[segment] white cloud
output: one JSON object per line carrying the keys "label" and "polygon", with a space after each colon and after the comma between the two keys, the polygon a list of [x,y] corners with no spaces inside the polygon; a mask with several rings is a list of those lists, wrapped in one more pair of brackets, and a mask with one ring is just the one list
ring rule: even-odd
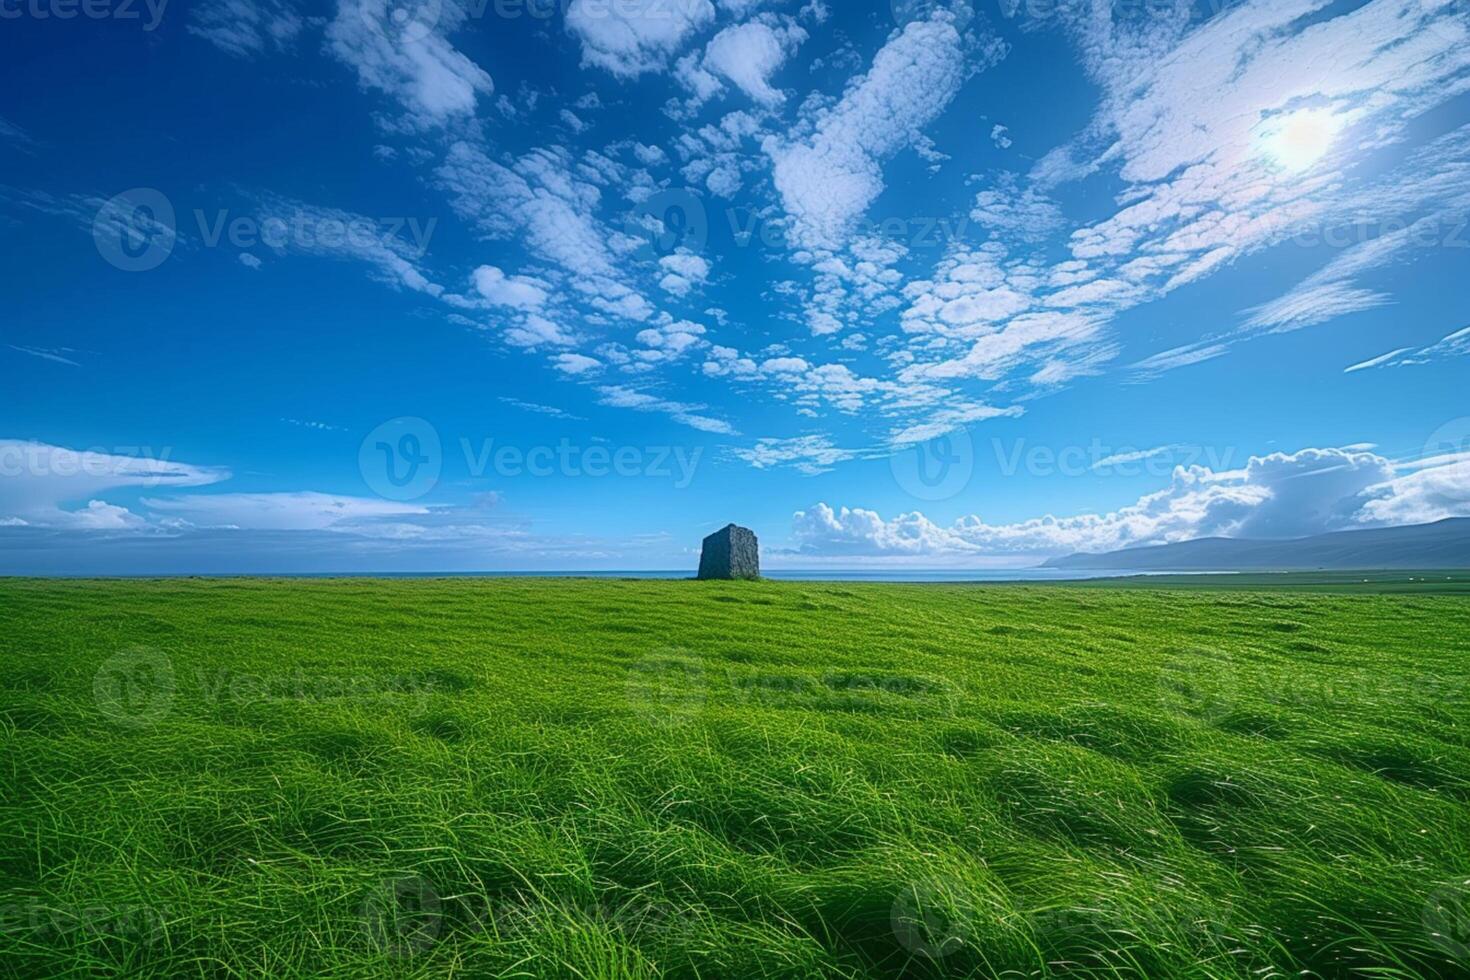
{"label": "white cloud", "polygon": [[579,135],[585,132],[589,128],[588,124],[570,110],[564,108],[559,111],[559,117],[564,124],[571,130],[574,135]]}
{"label": "white cloud", "polygon": [[741,356],[737,349],[717,345],[711,348],[710,355],[702,369],[705,375],[713,377],[757,377],[761,370],[753,359]]}
{"label": "white cloud", "polygon": [[495,265],[483,265],[473,272],[473,281],[476,289],[490,304],[526,311],[541,309],[546,304],[550,286],[542,280],[526,276],[508,276]]}
{"label": "white cloud", "polygon": [[810,370],[811,365],[805,360],[798,357],[781,357],[768,359],[760,364],[760,371],[767,374],[803,374]]}
{"label": "white cloud", "polygon": [[897,449],[923,443],[942,436],[974,423],[997,418],[1015,418],[1025,413],[1023,408],[1016,406],[1002,408],[982,403],[951,399],[952,403],[926,416],[922,420],[898,429],[891,433],[889,440],[890,447]]}
{"label": "white cloud", "polygon": [[728,422],[701,414],[707,406],[686,404],[623,386],[607,386],[599,389],[600,403],[604,406],[665,414],[675,421],[699,430],[716,434],[735,435],[736,431]]}
{"label": "white cloud", "polygon": [[97,449],[80,451],[39,442],[4,439],[0,441],[0,519],[36,527],[103,529],[141,528],[145,522],[123,508],[98,500],[97,495],[123,488],[175,488],[204,486],[230,478],[227,469],[169,462],[165,449],[154,455],[148,447],[128,447],[132,453]]}
{"label": "white cloud", "polygon": [[24,148],[28,148],[35,145],[35,140],[20,127],[0,116],[0,137]]}
{"label": "white cloud", "polygon": [[1095,344],[1103,323],[1099,316],[1076,312],[1044,311],[1019,315],[975,340],[963,356],[938,362],[915,364],[905,368],[899,375],[906,380],[969,378],[998,380],[1022,364],[1044,362],[1066,355],[1085,361],[1089,352],[1100,349]]}
{"label": "white cloud", "polygon": [[1080,552],[1098,552],[1212,536],[1252,538],[1290,538],[1364,527],[1429,522],[1453,516],[1470,516],[1470,460],[1456,456],[1441,465],[1417,466],[1407,471],[1372,453],[1332,449],[1253,457],[1244,469],[1217,473],[1205,467],[1176,468],[1170,486],[1115,512],[1060,518],[1051,515],[1013,524],[992,525],[973,515],[942,527],[917,512],[886,520],[873,511],[820,504],[795,515],[793,533],[799,552],[811,555],[847,555],[974,559],[998,555],[1039,557]]}
{"label": "white cloud", "polygon": [[[1028,248],[1065,226],[1051,194],[1056,185],[1115,167],[1123,183],[1115,213],[1074,230],[1070,260],[1047,267],[1011,262],[1004,267],[1008,279],[1030,280],[1036,305],[1073,311],[1090,321],[1092,337],[1068,350],[1027,352],[999,370],[983,356],[956,360],[948,344],[914,342],[911,376],[951,376],[977,366],[993,377],[1043,361],[1034,377],[1053,379],[1095,369],[1107,351],[1104,329],[1121,313],[1217,273],[1246,255],[1280,244],[1305,229],[1331,229],[1364,214],[1403,215],[1411,225],[1344,251],[1329,266],[1282,297],[1246,311],[1242,330],[1221,325],[1199,341],[1135,365],[1141,377],[1224,353],[1233,344],[1267,333],[1296,329],[1388,303],[1387,293],[1354,282],[1356,276],[1392,260],[1422,237],[1424,221],[1469,202],[1467,135],[1461,130],[1432,141],[1390,173],[1355,169],[1358,161],[1404,135],[1406,123],[1470,87],[1470,19],[1459,5],[1411,0],[1375,0],[1348,10],[1321,0],[1244,0],[1196,24],[1186,3],[1142,19],[1100,4],[1058,8],[1057,17],[1071,26],[1103,94],[1099,110],[1081,138],[1046,155],[1026,183],[1004,174],[978,196],[972,218],[991,231],[994,246]],[[936,298],[919,296],[906,321],[925,326],[938,321]],[[1305,149],[1272,136],[1302,130]]]}
{"label": "white cloud", "polygon": [[1399,348],[1378,356],[1352,365],[1344,369],[1344,373],[1353,373],[1384,365],[1393,362],[1397,363],[1397,359],[1402,355],[1415,349],[1411,348]]}
{"label": "white cloud", "polygon": [[585,421],[581,418],[557,406],[548,405],[526,401],[506,396],[500,396],[499,401],[524,411],[556,418],[575,421]]}
{"label": "white cloud", "polygon": [[[404,121],[411,125],[442,124],[453,118],[473,116],[479,95],[491,96],[494,88],[491,76],[445,39],[465,21],[466,11],[454,0],[437,0],[413,8],[391,7],[389,0],[339,0],[336,16],[327,29],[328,50],[338,59],[356,70],[361,87],[379,90],[398,100],[408,112]],[[408,20],[400,22],[392,15],[409,12]]]}
{"label": "white cloud", "polygon": [[676,252],[662,257],[659,261],[659,266],[665,273],[660,282],[660,287],[673,295],[684,297],[694,288],[705,283],[711,270],[710,262],[686,248],[680,248]]}
{"label": "white cloud", "polygon": [[426,507],[383,500],[312,492],[277,492],[265,493],[198,494],[178,497],[146,498],[141,502],[148,508],[199,528],[221,528],[271,531],[362,530],[362,524],[386,518],[428,514]]}
{"label": "white cloud", "polygon": [[1470,326],[1450,334],[1434,344],[1421,348],[1408,347],[1400,348],[1346,368],[1344,374],[1380,367],[1392,367],[1420,365],[1447,358],[1470,356]]}
{"label": "white cloud", "polygon": [[654,326],[641,331],[636,335],[636,341],[649,350],[636,352],[643,363],[652,363],[674,359],[690,351],[698,349],[706,344],[703,338],[707,331],[703,325],[686,320],[677,320],[670,317],[662,319]]}
{"label": "white cloud", "polygon": [[[807,33],[790,18],[779,18],[768,15],[760,19],[724,28],[705,47],[703,66],[705,71],[728,80],[755,102],[768,107],[779,106],[786,96],[771,85],[771,80],[790,54],[807,38]],[[696,85],[700,95],[709,90],[706,86]]]}
{"label": "white cloud", "polygon": [[859,451],[844,449],[834,446],[828,437],[818,434],[785,439],[759,439],[754,447],[746,448],[731,448],[731,454],[757,469],[768,469],[789,464],[806,475],[817,475],[830,471],[836,464],[850,460],[860,455]]}
{"label": "white cloud", "polygon": [[291,49],[304,26],[304,21],[292,4],[283,0],[204,0],[190,7],[187,32],[205,39],[230,55],[247,59],[259,56],[269,51],[280,52]]}
{"label": "white cloud", "polygon": [[1154,377],[1172,370],[1208,361],[1228,353],[1229,345],[1205,343],[1186,345],[1161,352],[1130,365],[1130,369],[1145,377]]}
{"label": "white cloud", "polygon": [[433,224],[421,225],[416,222],[405,227],[413,241],[405,237],[392,227],[344,210],[317,206],[281,197],[267,196],[262,199],[259,214],[263,243],[283,253],[295,253],[361,262],[369,266],[375,278],[387,284],[438,297],[444,294],[443,287],[431,281],[419,266],[433,229]]}
{"label": "white cloud", "polygon": [[556,356],[553,361],[554,368],[568,375],[578,376],[598,371],[602,368],[602,363],[596,359],[575,353],[564,353]]}
{"label": "white cloud", "polygon": [[766,140],[764,149],[773,162],[774,182],[792,222],[793,241],[806,248],[838,249],[845,243],[852,226],[884,189],[881,162],[918,138],[922,129],[942,113],[972,70],[995,57],[990,49],[969,60],[957,17],[946,9],[937,9],[926,19],[912,21],[878,52],[869,71],[852,82],[838,105],[818,111],[806,134]]}
{"label": "white cloud", "polygon": [[78,362],[64,355],[76,352],[69,348],[40,348],[25,346],[12,345],[7,345],[11,350],[44,360],[69,366],[77,367],[81,366]]}
{"label": "white cloud", "polygon": [[437,174],[442,186],[450,193],[454,210],[486,234],[500,238],[521,234],[529,251],[564,274],[581,301],[603,314],[637,322],[649,320],[655,309],[628,281],[623,260],[613,250],[616,234],[595,216],[602,197],[597,185],[573,175],[583,173],[564,149],[536,149],[514,161],[514,170],[491,159],[482,145],[462,140],[451,147]]}
{"label": "white cloud", "polygon": [[1422,524],[1470,514],[1470,456],[1461,454],[1437,460],[1423,461],[1421,465],[1370,492],[1371,499],[1362,509],[1364,522],[1385,525]]}
{"label": "white cloud", "polygon": [[667,64],[669,57],[679,51],[692,34],[714,20],[715,12],[708,0],[617,0],[572,0],[565,17],[566,27],[580,40],[583,64],[600,67],[621,78],[632,78],[644,73],[660,70]]}
{"label": "white cloud", "polygon": [[640,143],[635,143],[633,147],[634,154],[640,162],[649,167],[660,166],[667,161],[667,155],[663,149],[656,145],[647,145]]}
{"label": "white cloud", "polygon": [[504,339],[511,345],[524,348],[533,349],[546,345],[559,346],[568,346],[575,343],[575,338],[571,335],[558,323],[537,313],[530,313],[517,323],[507,328]]}
{"label": "white cloud", "polygon": [[970,216],[973,220],[1004,240],[1010,241],[1035,242],[1043,240],[1064,226],[1064,219],[1059,206],[1035,186],[1021,188],[1017,176],[1012,173],[1003,173],[993,181],[991,187],[978,193]]}
{"label": "white cloud", "polygon": [[1342,282],[1331,282],[1304,288],[1299,288],[1287,295],[1251,310],[1246,327],[1285,331],[1318,325],[1352,313],[1379,307],[1391,303],[1391,298],[1383,293],[1351,286]]}

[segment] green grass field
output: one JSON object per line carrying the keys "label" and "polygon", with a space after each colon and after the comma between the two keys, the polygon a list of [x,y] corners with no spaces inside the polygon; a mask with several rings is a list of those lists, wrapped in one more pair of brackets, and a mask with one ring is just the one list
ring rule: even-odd
{"label": "green grass field", "polygon": [[0,581],[0,974],[17,976],[916,977],[1470,976],[1470,598],[1429,592],[1387,595],[1221,590],[588,581]]}

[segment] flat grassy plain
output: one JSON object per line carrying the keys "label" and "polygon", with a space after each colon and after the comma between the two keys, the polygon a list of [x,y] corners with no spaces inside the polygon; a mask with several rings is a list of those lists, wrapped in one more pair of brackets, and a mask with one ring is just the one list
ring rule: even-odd
{"label": "flat grassy plain", "polygon": [[1470,597],[1432,593],[1383,595],[1154,588],[505,580],[1,581],[0,601],[0,973],[13,976],[918,977],[1470,976]]}

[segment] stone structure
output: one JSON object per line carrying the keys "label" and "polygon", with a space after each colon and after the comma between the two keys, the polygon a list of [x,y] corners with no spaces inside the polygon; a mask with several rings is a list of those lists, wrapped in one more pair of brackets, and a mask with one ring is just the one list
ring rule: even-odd
{"label": "stone structure", "polygon": [[731,524],[704,539],[703,544],[698,578],[702,580],[715,579],[759,579],[760,573],[758,541],[753,531]]}

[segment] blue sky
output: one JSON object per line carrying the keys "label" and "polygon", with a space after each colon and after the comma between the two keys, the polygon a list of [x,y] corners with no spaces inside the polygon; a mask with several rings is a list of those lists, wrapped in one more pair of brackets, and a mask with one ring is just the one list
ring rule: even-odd
{"label": "blue sky", "polygon": [[319,571],[693,568],[702,535],[733,520],[758,530],[770,566],[990,567],[1214,534],[1277,537],[1470,516],[1470,410],[1464,400],[1470,317],[1470,11],[1460,2],[986,0],[841,4],[820,0],[345,0],[335,5],[276,0],[0,0],[0,228],[7,273],[0,350],[8,385],[0,416],[0,572]]}

